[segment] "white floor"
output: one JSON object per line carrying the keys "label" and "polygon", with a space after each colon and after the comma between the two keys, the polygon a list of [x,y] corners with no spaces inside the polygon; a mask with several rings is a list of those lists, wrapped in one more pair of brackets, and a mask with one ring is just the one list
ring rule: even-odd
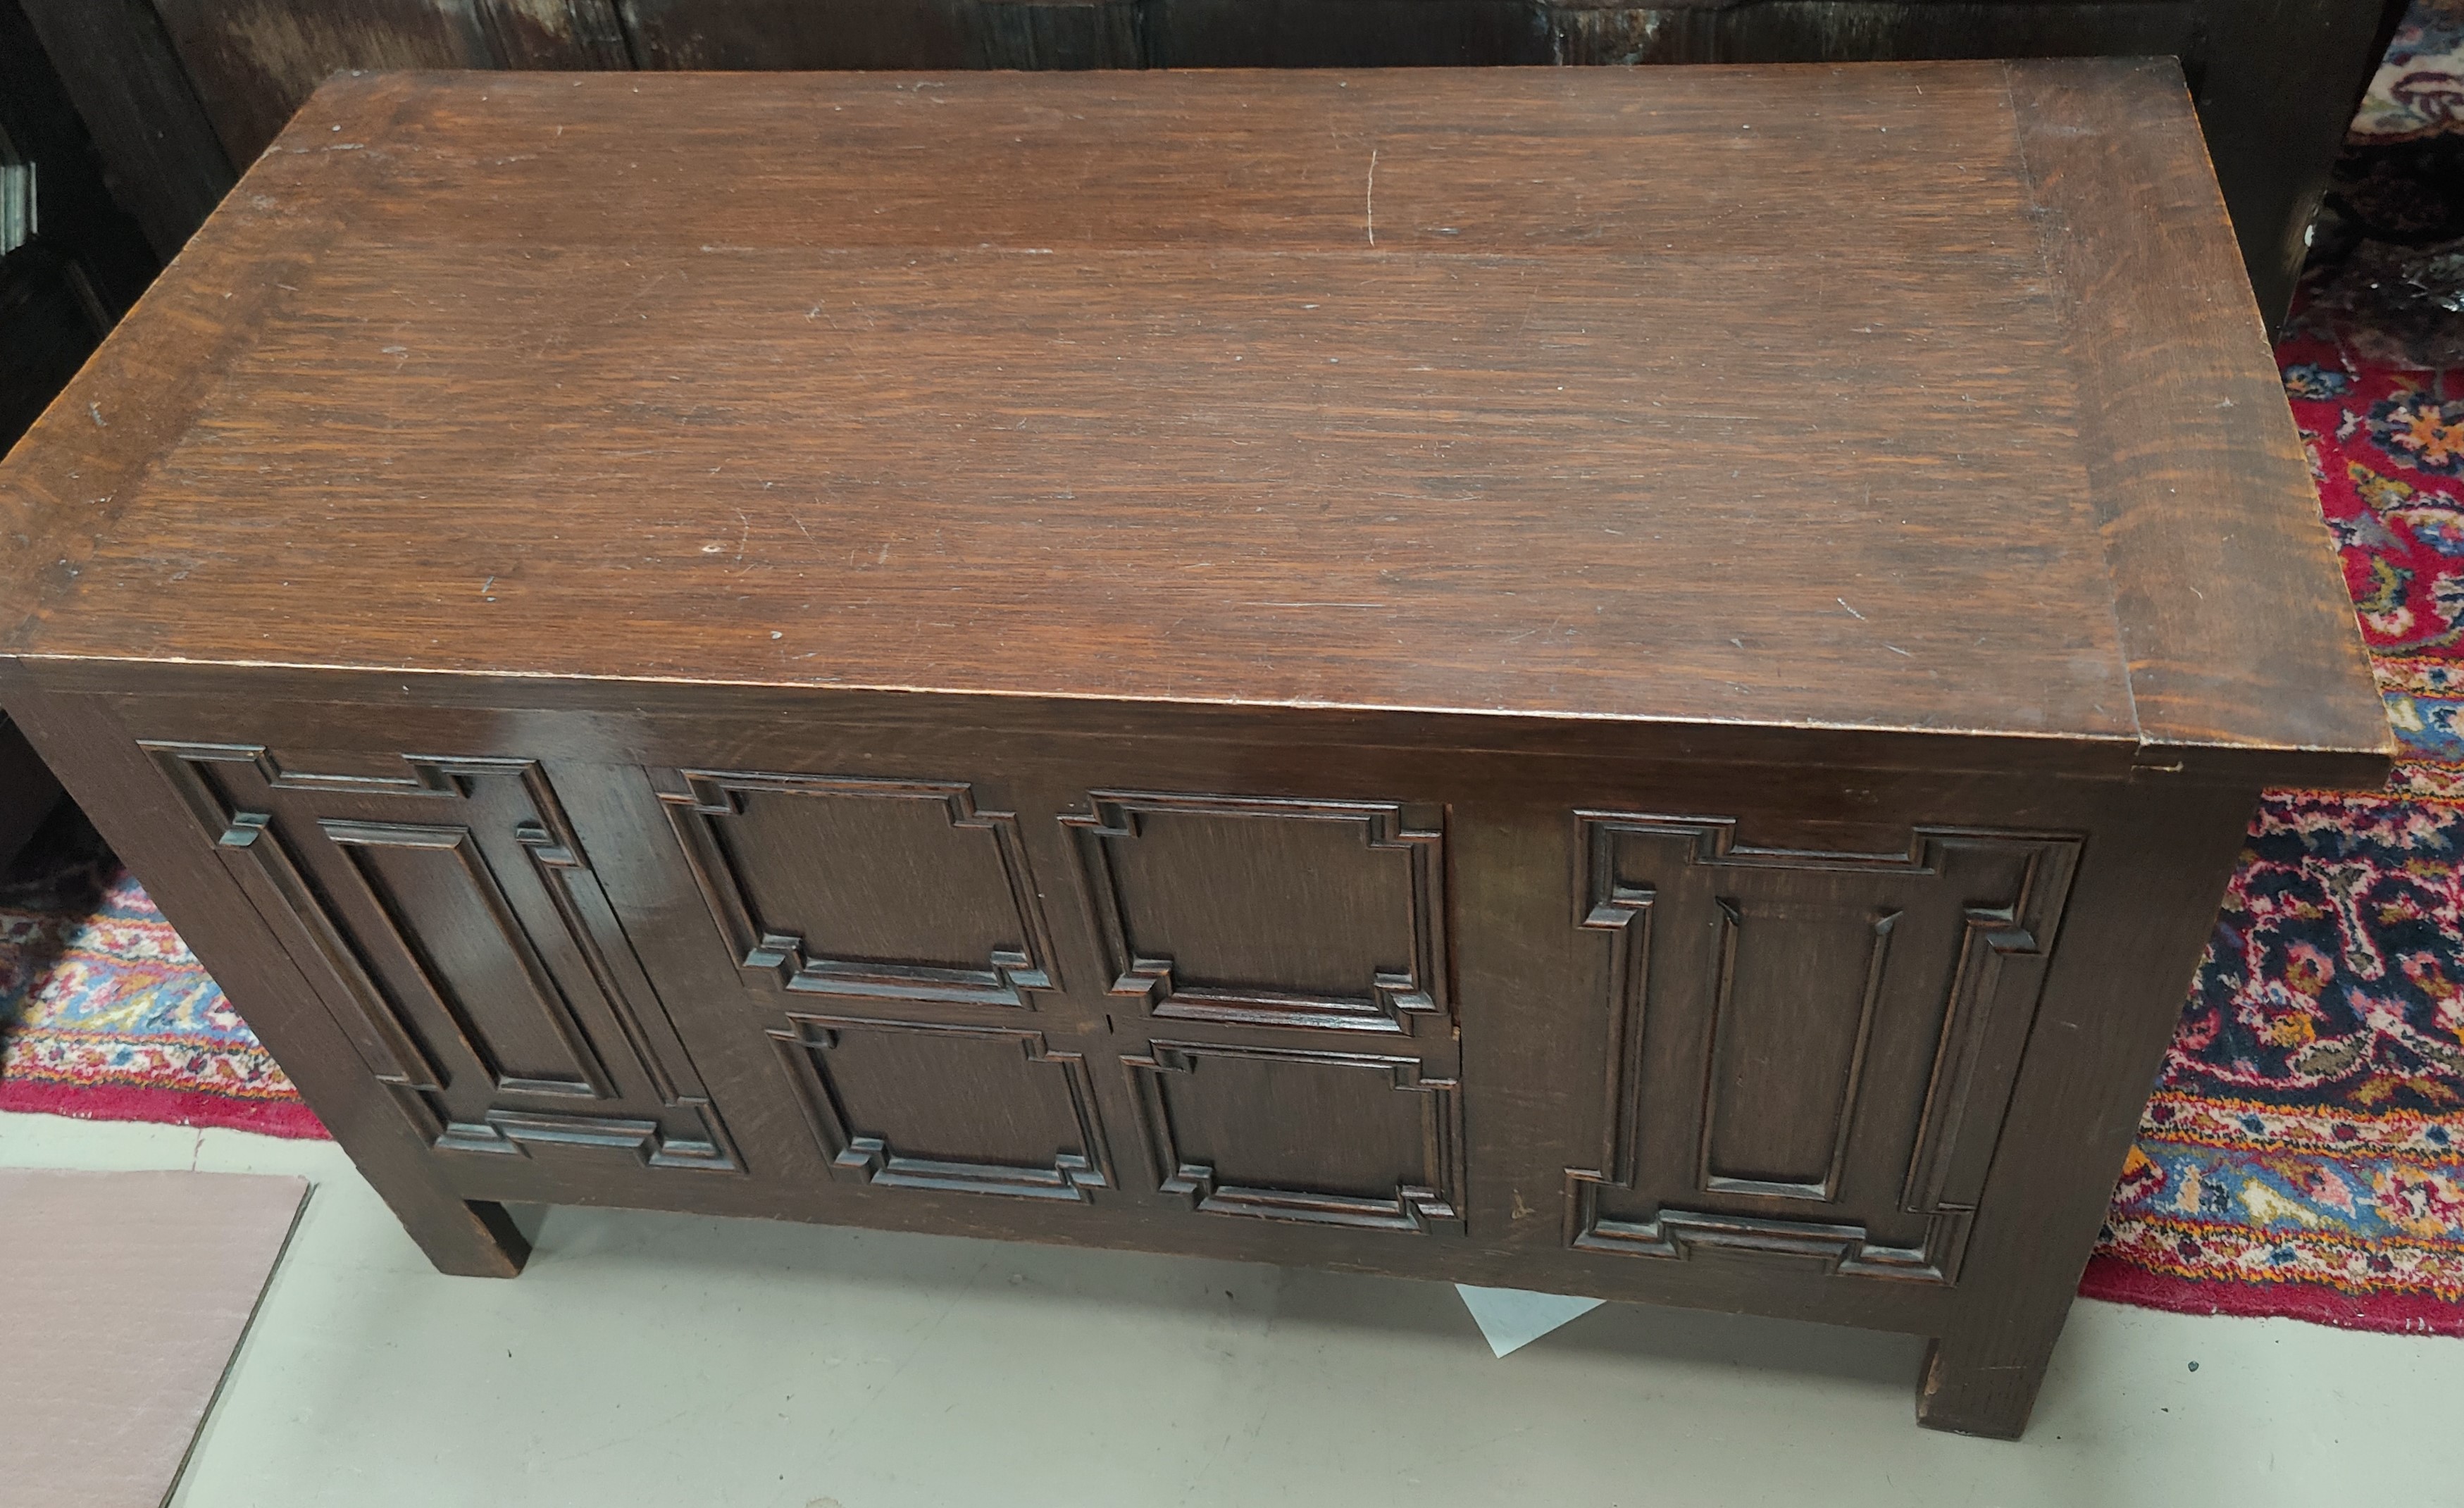
{"label": "white floor", "polygon": [[869,1508],[1064,1504],[1596,1505],[2121,1505],[2464,1504],[2454,1447],[2464,1390],[2464,1341],[2348,1334],[2280,1321],[2196,1320],[2085,1301],[2076,1307],[2028,1437],[2014,1446],[1920,1432],[1910,1414],[1917,1342],[1802,1324],[1606,1305],[1504,1360],[1494,1360],[1450,1287],[1199,1261],[616,1212],[550,1211],[528,1272],[515,1282],[438,1278],[334,1147],[228,1133],[0,1114],[0,1165],[288,1171],[316,1180],[308,1210],[172,1503],[187,1508],[588,1504]]}

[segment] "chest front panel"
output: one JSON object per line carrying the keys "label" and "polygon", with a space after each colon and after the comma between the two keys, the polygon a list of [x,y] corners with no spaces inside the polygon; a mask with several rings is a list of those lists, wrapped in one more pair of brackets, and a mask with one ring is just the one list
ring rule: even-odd
{"label": "chest front panel", "polygon": [[[503,1194],[511,1153],[548,1200],[566,1177],[614,1178],[632,1203],[686,1203],[684,1169],[730,1173],[800,1208],[967,1210],[968,1230],[1145,1227],[1271,1227],[1299,1261],[1316,1241],[1394,1243],[1396,1266],[1445,1269],[1449,1244],[1715,1264],[1780,1260],[1846,1279],[1953,1284],[2082,847],[2066,832],[1907,822],[1896,849],[1757,848],[1698,779],[1667,812],[1528,804],[1505,820],[1443,762],[1240,784],[1186,760],[939,747],[850,754],[807,769],[553,760],[445,725],[391,749],[244,743],[218,714],[209,740],[157,738],[147,745],[220,856],[444,1166]],[[1554,1220],[1529,1220],[1521,1177],[1536,1163],[1563,1170]],[[1559,876],[1548,907],[1495,904],[1524,870]]]}

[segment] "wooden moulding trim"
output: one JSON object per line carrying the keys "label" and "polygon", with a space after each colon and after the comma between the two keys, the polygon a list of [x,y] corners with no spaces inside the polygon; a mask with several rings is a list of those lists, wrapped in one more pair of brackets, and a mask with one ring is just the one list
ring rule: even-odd
{"label": "wooden moulding trim", "polygon": [[2136,741],[1825,726],[1800,727],[1280,705],[1268,720],[1252,705],[703,683],[625,678],[504,677],[451,671],[288,668],[111,660],[74,656],[0,656],[0,692],[14,682],[63,694],[205,696],[240,693],[253,702],[284,699],[275,682],[291,679],[293,699],[331,704],[684,717],[799,718],[851,729],[912,730],[1337,747],[1796,768],[1815,761],[1859,769],[1990,774],[2057,773],[2067,778],[2122,780],[2147,772],[2218,783],[2373,791],[2384,786],[2389,756],[2379,751],[2147,746]]}
{"label": "wooden moulding trim", "polygon": [[[1800,727],[1399,709],[1054,697],[826,687],[781,687],[646,679],[501,676],[465,672],[226,665],[33,655],[0,656],[0,694],[14,685],[64,695],[201,697],[242,695],[250,702],[357,703],[379,707],[690,718],[801,719],[841,727],[1292,746],[1321,744],[1335,747],[1797,767],[1814,761],[1864,769],[1991,774],[2039,771],[2078,778],[2125,778],[2144,759],[2136,741],[1828,726]],[[2278,780],[2286,778],[2282,752],[2258,752]],[[2311,784],[2336,784],[2333,775],[2316,767],[2304,776]]]}
{"label": "wooden moulding trim", "polygon": [[[2339,777],[2379,782],[2394,748],[2266,339],[2177,65],[2152,58],[2127,70],[2076,59],[2005,65],[2026,174],[2040,223],[2048,272],[2066,307],[2069,353],[2080,394],[2081,454],[2098,506],[2145,763],[2158,769],[2218,746],[2345,755]],[[2252,601],[2243,582],[2307,582],[2306,596]]]}

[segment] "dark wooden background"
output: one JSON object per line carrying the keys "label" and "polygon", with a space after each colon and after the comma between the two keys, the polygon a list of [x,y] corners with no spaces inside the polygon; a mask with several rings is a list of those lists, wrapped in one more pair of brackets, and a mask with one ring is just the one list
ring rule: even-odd
{"label": "dark wooden background", "polygon": [[0,257],[0,444],[11,442],[162,263],[174,253],[319,80],[340,69],[887,69],[1445,66],[1813,61],[1999,56],[2174,55],[2183,60],[2262,311],[2282,316],[2335,151],[2403,0],[1664,0],[1650,6],[1609,0],[0,0],[0,163],[39,162],[41,233]]}

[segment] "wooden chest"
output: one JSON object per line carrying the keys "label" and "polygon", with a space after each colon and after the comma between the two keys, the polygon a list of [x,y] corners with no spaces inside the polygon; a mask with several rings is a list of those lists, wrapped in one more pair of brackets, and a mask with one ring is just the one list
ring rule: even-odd
{"label": "wooden chest", "polygon": [[1817,1318],[1933,1337],[1919,1417],[1985,1434],[2020,1430],[2259,789],[2379,780],[2387,735],[2217,192],[2169,62],[1559,72],[879,76],[365,76],[322,89],[4,467],[7,703],[440,1268],[509,1276],[524,1255],[504,1202],[618,1204],[1186,1252]]}

